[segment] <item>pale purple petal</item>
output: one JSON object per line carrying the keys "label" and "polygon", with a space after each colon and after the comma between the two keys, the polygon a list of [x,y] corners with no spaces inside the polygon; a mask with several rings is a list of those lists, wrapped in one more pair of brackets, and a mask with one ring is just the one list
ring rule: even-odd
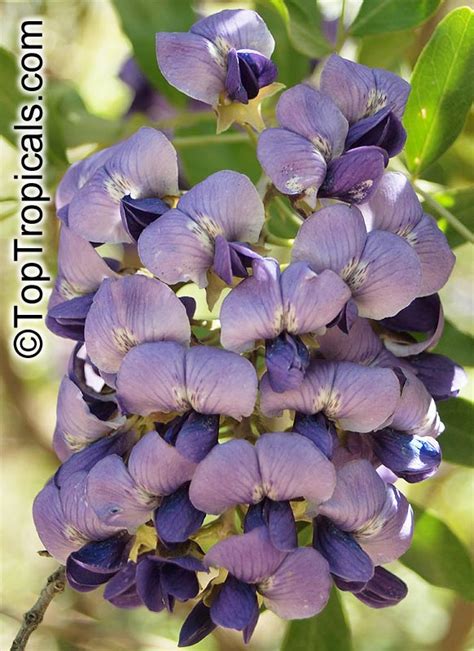
{"label": "pale purple petal", "polygon": [[128,463],[128,469],[130,474],[135,481],[143,490],[152,495],[163,496],[172,493],[183,484],[191,479],[197,464],[191,461],[179,453],[176,448],[169,444],[156,432],[152,431],[147,433],[133,448]]}
{"label": "pale purple petal", "polygon": [[368,320],[358,317],[347,334],[338,327],[332,327],[327,329],[324,335],[318,336],[318,341],[322,355],[329,360],[338,360],[355,362],[366,365],[371,365],[384,350],[382,341],[372,328]]}
{"label": "pale purple petal", "polygon": [[370,462],[364,459],[359,459],[345,464],[337,470],[337,482],[334,492],[329,500],[319,506],[318,513],[327,516],[339,527],[345,531],[351,532],[360,528],[379,514],[384,506],[386,495],[385,483],[379,476]]}
{"label": "pale purple petal", "polygon": [[445,400],[451,397],[456,397],[467,382],[467,377],[464,369],[446,356],[433,353],[423,353],[409,359],[410,365],[418,377],[423,383],[435,401]]}
{"label": "pale purple petal", "polygon": [[86,319],[85,336],[87,351],[93,363],[103,371],[116,374],[125,355],[132,347],[142,343],[169,340],[187,344],[190,338],[190,325],[184,306],[169,287],[157,280],[137,274],[132,276],[126,276],[116,281],[107,280],[103,282],[95,297]]}
{"label": "pale purple petal", "polygon": [[373,73],[377,90],[382,94],[387,95],[387,104],[395,115],[401,120],[403,116],[411,85],[399,76],[381,68],[373,68]]}
{"label": "pale purple petal", "polygon": [[455,256],[451,250],[445,235],[439,228],[436,222],[431,216],[424,214],[420,221],[407,236],[407,240],[413,247],[418,256],[421,265],[422,275],[422,280],[419,295],[424,296],[432,294],[438,291],[446,284],[455,263]]}
{"label": "pale purple petal", "polygon": [[423,213],[422,207],[410,182],[403,174],[395,172],[386,172],[383,176],[374,192],[367,203],[360,205],[360,209],[364,217],[368,231],[379,229],[386,230],[402,236],[406,230],[411,230],[421,220]]}
{"label": "pale purple petal", "polygon": [[142,344],[131,349],[124,359],[117,377],[117,397],[122,409],[128,413],[133,413],[145,416],[155,412],[171,413],[176,411],[183,412],[189,408],[186,392],[185,381],[185,367],[186,349],[182,346],[173,342],[154,343]]}
{"label": "pale purple petal", "polygon": [[273,575],[287,554],[278,550],[271,544],[265,527],[259,527],[244,535],[232,536],[219,542],[211,548],[204,558],[204,562],[207,567],[225,568],[234,576],[240,580],[249,583],[258,583]]}
{"label": "pale purple petal", "polygon": [[99,461],[89,473],[87,479],[87,499],[102,523],[118,527],[133,528],[142,524],[149,520],[153,510],[158,504],[157,498],[145,492],[138,486],[129,473],[122,459],[117,455],[111,455]]}
{"label": "pale purple petal", "polygon": [[257,241],[265,218],[263,203],[256,189],[247,176],[233,171],[224,170],[213,174],[184,194],[178,204],[178,209],[187,215],[214,239],[219,234],[224,236],[227,241],[239,241],[252,243]]}
{"label": "pale purple petal", "polygon": [[364,146],[350,150],[329,163],[325,179],[319,191],[320,197],[333,197],[351,204],[360,204],[368,199],[377,186],[384,172],[386,154],[381,148],[372,146]]}
{"label": "pale purple petal", "polygon": [[343,275],[345,269],[362,255],[367,236],[365,225],[360,211],[355,207],[350,207],[342,205],[334,205],[322,209],[313,215],[303,223],[298,232],[293,248],[292,261],[305,261],[319,274],[327,268]]}
{"label": "pale purple petal", "polygon": [[438,294],[417,298],[406,308],[394,317],[383,321],[383,325],[396,332],[406,332],[410,331],[423,332],[426,336],[425,340],[412,342],[398,341],[385,333],[384,342],[387,349],[398,357],[406,357],[419,354],[427,349],[435,346],[441,338],[444,327],[444,315],[442,306]]}
{"label": "pale purple petal", "polygon": [[338,275],[329,269],[317,275],[305,262],[296,262],[286,268],[281,277],[281,288],[283,301],[284,323],[287,333],[302,334],[314,332],[330,323],[339,313],[351,295],[349,288]]}
{"label": "pale purple petal", "polygon": [[386,501],[384,506],[375,523],[369,523],[366,528],[359,530],[355,537],[363,549],[370,557],[375,565],[380,565],[391,562],[405,553],[410,546],[413,534],[413,511],[405,497],[393,485],[388,485]]}
{"label": "pale purple petal", "polygon": [[89,444],[110,433],[120,425],[120,421],[106,420],[101,420],[92,413],[84,399],[81,390],[65,375],[60,386],[57,407],[57,418],[53,441],[53,446],[59,458],[64,461],[71,455]]}
{"label": "pale purple petal", "polygon": [[271,499],[276,501],[289,500],[302,497],[314,503],[318,504],[328,499],[332,494],[335,486],[336,478],[334,467],[317,447],[307,438],[299,434],[274,432],[270,434],[264,434],[257,440],[256,449],[263,487],[266,495]]}
{"label": "pale purple petal", "polygon": [[421,436],[429,436],[436,437],[443,432],[444,426],[440,420],[435,403],[422,382],[415,375],[409,374],[406,382],[403,388],[402,394],[394,413],[390,421],[390,426],[394,429],[409,434]]}
{"label": "pale purple petal", "polygon": [[192,98],[214,106],[218,103],[220,93],[225,89],[225,62],[224,57],[213,43],[196,33],[173,33],[161,32],[156,35],[156,53],[159,68],[164,77],[171,85]]}
{"label": "pale purple petal", "polygon": [[369,235],[362,255],[357,265],[346,273],[345,280],[350,286],[361,316],[378,320],[396,314],[408,305],[419,293],[421,285],[421,267],[416,253],[403,239],[384,231],[372,231]]}
{"label": "pale purple petal", "polygon": [[259,138],[257,150],[258,159],[264,170],[279,191],[288,195],[298,195],[306,192],[311,195],[314,203],[318,191],[326,176],[326,163],[323,156],[309,140],[287,129],[272,128],[264,130]]}
{"label": "pale purple petal", "polygon": [[202,19],[193,25],[190,32],[200,35],[220,46],[224,51],[230,48],[241,49],[249,49],[257,51],[270,59],[275,44],[272,36],[261,17],[254,11],[242,9],[226,9]]}
{"label": "pale purple petal", "polygon": [[196,508],[207,513],[218,514],[235,505],[257,503],[264,496],[256,449],[249,442],[242,440],[232,440],[214,447],[204,460],[199,463],[192,479],[189,491],[190,499]]}
{"label": "pale purple petal", "polygon": [[311,617],[320,612],[325,606],[328,600],[332,583],[327,562],[314,548],[302,548],[288,554],[275,573],[266,581],[259,584],[258,589],[264,597],[264,602],[267,607],[283,619],[302,619]]}
{"label": "pale purple petal", "polygon": [[131,238],[123,227],[120,212],[120,200],[128,194],[135,199],[150,197],[161,197],[178,194],[177,175],[177,157],[173,146],[161,132],[148,127],[142,127],[138,132],[122,143],[74,196],[68,208],[68,227],[89,241],[102,242],[130,242]]}
{"label": "pale purple petal", "polygon": [[224,347],[235,352],[241,352],[254,348],[257,340],[271,339],[279,334],[282,328],[282,314],[283,310],[281,293],[279,264],[274,259],[264,259],[255,262],[253,266],[253,275],[239,283],[226,297],[223,302],[220,313],[221,329],[221,342]]}
{"label": "pale purple petal", "polygon": [[221,414],[231,416],[238,420],[245,416],[250,416],[254,408],[257,392],[257,377],[253,365],[246,359],[228,351],[202,346],[195,346],[188,350],[186,357],[186,387],[188,400],[193,409],[202,414]]}
{"label": "pale purple petal", "polygon": [[348,122],[329,97],[308,85],[304,84],[298,84],[283,93],[278,102],[276,110],[277,118],[281,127],[298,134],[309,140],[322,155],[328,161],[342,154],[348,127]]}
{"label": "pale purple petal", "polygon": [[213,242],[208,233],[198,224],[179,210],[170,210],[147,227],[142,233],[138,242],[138,251],[143,264],[159,278],[170,285],[191,280],[203,288],[207,285],[206,271],[211,268],[214,254]]}

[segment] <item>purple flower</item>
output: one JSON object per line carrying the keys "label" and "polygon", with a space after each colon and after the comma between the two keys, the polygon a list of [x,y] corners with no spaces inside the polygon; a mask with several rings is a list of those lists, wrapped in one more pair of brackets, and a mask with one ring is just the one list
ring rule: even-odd
{"label": "purple flower", "polygon": [[185,344],[190,341],[190,325],[184,305],[166,285],[155,279],[138,274],[131,276],[126,276],[116,280],[105,280],[96,294],[86,320],[85,329],[85,338],[88,355],[97,368],[112,380],[117,372],[124,357],[130,349],[144,342],[170,340]]}
{"label": "purple flower", "polygon": [[413,248],[417,254],[421,265],[422,275],[419,297],[432,294],[443,287],[447,281],[454,265],[455,257],[450,248],[445,236],[438,227],[436,221],[429,215],[425,214],[413,188],[405,176],[394,172],[387,172],[382,178],[377,188],[367,203],[359,206],[369,231],[383,230],[393,233],[406,240]]}
{"label": "purple flower", "polygon": [[108,261],[100,256],[91,244],[63,225],[60,234],[58,257],[58,271],[54,287],[48,303],[48,313],[46,319],[47,326],[56,335],[80,341],[84,341],[84,323],[95,293],[103,280],[107,278],[118,278],[119,276],[111,266],[114,261]]}
{"label": "purple flower", "polygon": [[359,582],[348,582],[334,575],[334,582],[340,590],[352,592],[361,602],[373,608],[382,608],[397,605],[402,599],[406,597],[408,590],[406,584],[395,575],[384,568],[380,566],[376,566],[372,577],[367,583]]}
{"label": "purple flower", "polygon": [[199,584],[195,572],[206,572],[205,568],[200,560],[190,555],[184,555],[172,557],[162,557],[154,553],[140,554],[136,562],[130,561],[112,578],[108,581],[103,597],[119,608],[131,608],[144,605],[152,612],[160,612],[165,608],[170,611],[174,609],[175,600],[186,601],[195,597],[199,591]]}
{"label": "purple flower", "polygon": [[170,103],[166,100],[165,96],[160,94],[153,86],[148,79],[142,72],[134,58],[130,57],[122,64],[119,74],[119,78],[130,88],[133,93],[132,101],[127,112],[127,117],[136,113],[144,113],[153,122],[162,119],[172,118],[176,115],[176,111]]}
{"label": "purple flower", "polygon": [[267,525],[272,544],[279,549],[286,551],[296,547],[296,528],[289,501],[298,498],[304,498],[315,503],[320,503],[328,499],[334,490],[335,474],[333,466],[312,442],[300,434],[274,432],[260,436],[254,446],[244,440],[232,440],[213,448],[197,467],[192,478],[189,493],[190,498],[195,507],[204,512],[217,515],[238,504],[261,505],[264,510],[250,508],[246,518]]}
{"label": "purple flower", "polygon": [[268,416],[278,415],[285,409],[292,409],[302,414],[311,415],[322,412],[328,419],[335,422],[343,429],[359,432],[367,432],[383,427],[392,416],[400,400],[400,386],[396,374],[391,369],[371,368],[348,362],[331,362],[314,359],[308,368],[304,379],[298,389],[279,393],[272,390],[267,374],[261,380],[261,412]]}
{"label": "purple flower", "polygon": [[[193,25],[188,33],[157,33],[156,38],[157,61],[162,74],[170,84],[189,96],[212,106],[218,111],[220,124],[217,131],[226,129],[236,117],[245,116],[257,126],[264,126],[258,109],[252,105],[273,91],[272,85],[277,76],[277,68],[270,59],[274,48],[274,40],[260,16],[253,11],[239,9],[222,11],[202,19]],[[251,111],[244,112],[231,110],[234,104],[250,105]]]}
{"label": "purple flower", "polygon": [[36,528],[41,541],[49,553],[61,563],[65,563],[68,556],[90,542],[104,540],[123,530],[123,527],[110,526],[102,522],[97,516],[87,500],[86,493],[87,471],[80,470],[66,475],[59,488],[52,478],[40,492],[35,499],[33,507],[33,517]]}
{"label": "purple flower", "polygon": [[329,57],[322,70],[320,80],[320,90],[334,101],[349,123],[349,130],[346,141],[346,148],[375,145],[383,148],[390,156],[394,156],[402,150],[406,139],[406,133],[401,122],[410,89],[410,85],[395,74],[382,69],[365,67],[334,54]]}
{"label": "purple flower", "polygon": [[328,268],[339,274],[351,290],[359,315],[374,319],[380,319],[397,314],[419,295],[421,283],[421,267],[417,254],[411,246],[401,238],[391,233],[378,230],[367,233],[362,215],[357,208],[340,205],[334,205],[322,209],[313,215],[302,224],[295,240],[292,256],[293,261],[305,261],[317,274]]}
{"label": "purple flower", "polygon": [[293,263],[281,274],[278,262],[272,259],[255,260],[253,267],[253,275],[243,281],[228,294],[222,305],[220,314],[222,346],[238,353],[253,349],[259,339],[266,341],[266,359],[270,382],[274,390],[281,391],[299,386],[309,363],[309,352],[299,336],[322,329],[336,317],[350,297],[350,290],[337,274],[327,269],[318,275],[304,263]]}
{"label": "purple flower", "polygon": [[163,199],[176,196],[178,192],[178,173],[176,152],[171,144],[161,132],[144,126],[130,138],[75,165],[66,174],[59,186],[56,198],[61,217],[70,229],[87,240],[93,242],[133,242],[133,238],[122,220],[121,204],[123,197],[129,197],[133,200],[142,200],[150,198]]}
{"label": "purple flower", "polygon": [[314,525],[314,545],[327,560],[332,574],[346,581],[366,584],[373,577],[375,566],[390,562],[400,557],[409,547],[413,533],[413,514],[410,506],[404,497],[393,485],[385,483],[366,459],[349,461],[337,470],[337,482],[332,498],[315,509],[317,515]]}
{"label": "purple flower", "polygon": [[171,210],[144,230],[139,240],[139,254],[144,265],[164,282],[171,284],[192,280],[202,288],[208,285],[207,273],[212,269],[224,282],[231,284],[233,276],[245,277],[253,258],[258,257],[245,243],[254,243],[258,240],[264,221],[264,209],[263,204],[254,186],[246,176],[230,171],[220,171],[195,186],[180,199],[175,210]]}
{"label": "purple flower", "polygon": [[360,203],[367,200],[382,176],[386,160],[386,152],[378,147],[359,147],[344,153],[344,145],[348,130],[347,120],[328,96],[309,86],[300,84],[283,93],[278,102],[276,110],[280,127],[267,129],[260,135],[257,152],[260,163],[278,190],[284,194],[304,198],[314,209],[318,197],[334,197],[350,203]]}

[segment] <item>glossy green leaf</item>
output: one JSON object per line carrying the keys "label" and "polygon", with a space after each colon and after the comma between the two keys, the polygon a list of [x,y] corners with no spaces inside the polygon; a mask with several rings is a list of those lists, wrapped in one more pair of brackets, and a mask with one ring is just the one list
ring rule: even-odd
{"label": "glossy green leaf", "polygon": [[351,34],[355,36],[364,36],[404,30],[419,25],[428,19],[440,5],[442,0],[364,0],[358,13],[350,29]]}
{"label": "glossy green leaf", "polygon": [[120,18],[123,30],[132,43],[135,57],[142,71],[157,89],[176,104],[183,104],[186,100],[185,96],[169,85],[160,72],[156,61],[155,38],[156,33],[162,31],[176,32],[187,31],[197,18],[192,8],[194,4],[186,0],[127,0],[112,0]]}
{"label": "glossy green leaf", "polygon": [[17,85],[18,73],[18,67],[14,55],[5,49],[0,47],[0,134],[8,140],[11,144],[16,145],[16,136],[11,128],[17,117],[18,106],[25,98],[19,90]]}
{"label": "glossy green leaf", "polygon": [[465,546],[446,524],[435,515],[418,506],[414,506],[415,518],[415,531],[412,544],[409,550],[401,557],[400,561],[433,585],[453,590],[466,599],[472,601],[474,597],[473,566],[467,550]]}
{"label": "glossy green leaf", "polygon": [[418,174],[441,155],[455,140],[462,129],[474,96],[474,13],[469,7],[462,7],[451,12],[440,22],[418,60],[411,79],[412,89],[408,101],[404,119],[404,124],[408,134],[405,151],[408,166],[411,173]]}
{"label": "glossy green leaf", "polygon": [[445,430],[440,440],[444,460],[453,463],[470,467],[474,467],[474,433],[473,429],[474,419],[474,404],[468,400],[461,398],[454,398],[447,401],[439,402],[438,409],[441,419],[445,425]]}
{"label": "glossy green leaf", "polygon": [[292,44],[296,50],[312,58],[318,58],[325,55],[331,51],[331,47],[325,38],[322,29],[322,17],[318,8],[316,0],[285,0],[289,16],[289,22],[288,27],[290,39]]}
{"label": "glossy green leaf", "polygon": [[434,352],[446,355],[458,363],[466,367],[474,367],[474,338],[456,328],[451,322],[446,320],[442,338],[436,347]]}
{"label": "glossy green leaf", "polygon": [[326,608],[318,615],[309,619],[292,621],[289,625],[281,647],[281,651],[352,651],[351,633],[342,607],[338,591],[334,587]]}
{"label": "glossy green leaf", "polygon": [[[434,194],[433,198],[450,211],[454,215],[474,234],[474,187],[470,187],[457,190],[450,190]],[[465,239],[451,226],[443,218],[438,221],[440,227],[445,233],[451,247],[454,248],[465,243]],[[430,212],[435,217],[439,216],[424,202],[423,207],[426,212]]]}

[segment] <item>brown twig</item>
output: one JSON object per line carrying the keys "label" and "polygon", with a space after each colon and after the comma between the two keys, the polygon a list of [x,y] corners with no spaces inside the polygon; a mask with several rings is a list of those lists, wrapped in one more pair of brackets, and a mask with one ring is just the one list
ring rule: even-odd
{"label": "brown twig", "polygon": [[31,635],[41,623],[48,607],[55,596],[64,591],[65,585],[65,566],[60,566],[50,575],[35,604],[24,614],[22,624],[9,651],[24,651]]}

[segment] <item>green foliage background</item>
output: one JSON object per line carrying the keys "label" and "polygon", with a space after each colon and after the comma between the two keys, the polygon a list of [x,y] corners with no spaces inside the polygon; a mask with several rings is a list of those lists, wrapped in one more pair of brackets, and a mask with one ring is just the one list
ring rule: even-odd
{"label": "green foliage background", "polygon": [[[470,379],[459,400],[442,403],[439,410],[447,428],[441,439],[445,461],[439,475],[424,484],[401,487],[416,505],[417,527],[413,547],[393,568],[410,586],[409,596],[396,609],[370,611],[348,594],[333,594],[327,611],[308,622],[297,622],[288,627],[269,612],[264,613],[249,651],[459,651],[473,647],[469,629],[472,618],[473,575],[469,549],[473,541],[473,385],[474,351],[472,343],[473,261],[474,198],[474,117],[471,104],[474,91],[474,13],[453,0],[262,0],[234,2],[175,0],[55,0],[10,2],[0,4],[0,141],[2,178],[0,206],[3,311],[0,315],[0,361],[2,369],[2,548],[3,582],[1,648],[8,648],[22,614],[32,603],[55,563],[36,554],[41,547],[30,518],[32,499],[57,465],[50,447],[55,415],[55,397],[71,344],[55,340],[45,332],[46,350],[39,360],[21,364],[10,355],[11,323],[9,306],[18,294],[18,280],[11,262],[11,241],[18,229],[17,187],[12,179],[19,167],[10,126],[21,98],[16,85],[17,24],[22,17],[42,14],[46,24],[48,171],[48,184],[52,193],[68,164],[129,134],[149,120],[144,116],[123,117],[130,103],[130,91],[117,77],[121,64],[132,52],[152,84],[177,108],[173,116],[153,124],[159,128],[172,128],[186,177],[193,185],[218,169],[234,169],[248,174],[256,183],[260,173],[253,149],[237,131],[231,140],[214,141],[215,119],[210,111],[189,114],[185,98],[163,81],[154,59],[154,32],[186,30],[196,18],[195,8],[209,13],[225,7],[255,7],[267,22],[277,42],[274,58],[280,70],[279,80],[289,86],[302,81],[310,72],[310,60],[319,59],[334,49],[325,36],[322,19],[337,18],[344,4],[345,30],[339,30],[338,41],[342,54],[367,65],[389,68],[414,84],[404,120],[408,135],[405,156],[393,165],[407,167],[425,201],[425,209],[437,217],[457,255],[457,266],[446,288],[441,292],[447,318],[446,331],[437,349],[466,366]],[[140,651],[174,649],[177,631],[188,606],[182,604],[173,616],[115,610],[96,594],[83,595],[69,591],[54,602],[41,629],[31,638],[30,651],[117,651],[128,649]],[[244,648],[238,635],[221,631],[195,647],[207,651],[238,651]],[[58,223],[51,213],[45,223],[45,264],[54,273]],[[294,226],[279,207],[269,222],[275,241],[294,236]],[[451,213],[442,217],[432,199]]]}

